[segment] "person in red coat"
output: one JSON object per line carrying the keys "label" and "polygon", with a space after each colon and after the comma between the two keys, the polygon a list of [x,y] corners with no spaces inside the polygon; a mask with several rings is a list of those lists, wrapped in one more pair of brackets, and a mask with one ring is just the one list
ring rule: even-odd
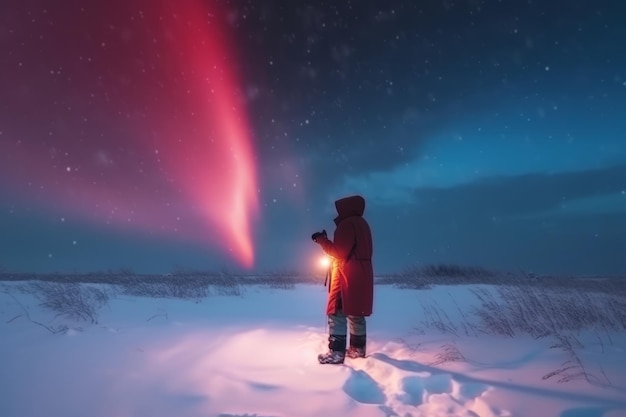
{"label": "person in red coat", "polygon": [[[336,200],[335,205],[338,215],[334,220],[336,227],[332,241],[328,238],[325,232],[316,232],[312,237],[332,259],[329,288],[326,310],[329,326],[329,352],[318,355],[318,361],[323,364],[338,364],[343,363],[346,355],[351,358],[365,357],[366,345],[366,317],[371,315],[373,311],[374,282],[372,261],[373,241],[370,226],[364,218],[365,200],[362,196],[356,195]],[[346,354],[348,323],[350,332],[350,345]]]}

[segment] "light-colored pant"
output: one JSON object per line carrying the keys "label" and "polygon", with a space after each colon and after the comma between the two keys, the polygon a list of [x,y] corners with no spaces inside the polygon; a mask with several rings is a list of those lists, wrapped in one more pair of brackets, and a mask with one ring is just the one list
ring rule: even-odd
{"label": "light-colored pant", "polygon": [[345,336],[347,335],[348,323],[349,325],[350,334],[358,336],[366,336],[366,319],[362,316],[346,316],[341,309],[335,315],[328,315],[329,333],[330,335]]}

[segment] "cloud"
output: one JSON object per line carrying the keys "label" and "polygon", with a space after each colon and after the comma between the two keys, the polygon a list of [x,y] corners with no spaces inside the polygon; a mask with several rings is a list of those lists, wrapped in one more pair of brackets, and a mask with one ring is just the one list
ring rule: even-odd
{"label": "cloud", "polygon": [[[415,204],[425,210],[435,207],[439,209],[448,208],[461,215],[474,217],[488,214],[492,217],[506,217],[548,212],[553,210],[566,209],[569,204],[577,204],[581,209],[586,205],[579,202],[612,195],[617,198],[604,201],[619,203],[622,195],[621,205],[616,205],[615,210],[624,210],[626,197],[623,193],[626,188],[626,165],[618,165],[607,168],[554,174],[530,174],[507,177],[493,177],[466,184],[445,188],[420,188],[415,190],[413,194]],[[587,203],[587,207],[598,207]]]}
{"label": "cloud", "polygon": [[595,273],[618,273],[626,270],[626,260],[617,248],[626,246],[626,179],[626,164],[607,168],[555,174],[534,174],[492,177],[453,186],[430,187],[422,186],[409,190],[397,197],[392,189],[375,191],[373,184],[367,191],[368,207],[366,212],[375,233],[376,265],[379,270],[396,270],[419,263],[454,263],[512,270],[522,269],[556,273],[590,274]]}

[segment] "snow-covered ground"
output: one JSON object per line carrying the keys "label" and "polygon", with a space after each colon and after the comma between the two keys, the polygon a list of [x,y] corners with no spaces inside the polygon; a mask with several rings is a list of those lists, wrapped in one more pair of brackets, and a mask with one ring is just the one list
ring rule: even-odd
{"label": "snow-covered ground", "polygon": [[609,417],[626,416],[626,331],[593,325],[558,338],[552,335],[535,336],[518,331],[512,337],[485,331],[478,320],[479,295],[497,292],[493,286],[464,285],[440,286],[427,289],[402,289],[389,285],[376,286],[375,312],[368,322],[368,358],[349,360],[343,365],[318,365],[316,355],[326,350],[325,287],[303,283],[285,289],[254,285],[214,290],[206,297],[189,299],[140,297],[98,283],[71,286],[78,307],[52,303],[55,293],[62,298],[69,285],[13,282],[0,286],[0,417],[148,417],[199,416],[296,417],[321,416],[354,417],[381,416],[512,416]]}

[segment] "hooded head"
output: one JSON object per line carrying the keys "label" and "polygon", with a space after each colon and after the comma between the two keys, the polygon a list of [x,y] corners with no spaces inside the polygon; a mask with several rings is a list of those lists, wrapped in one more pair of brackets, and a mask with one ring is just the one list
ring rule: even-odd
{"label": "hooded head", "polygon": [[363,216],[365,207],[365,200],[362,196],[358,195],[354,195],[340,199],[335,201],[335,205],[338,215],[334,220],[336,224],[347,217],[356,216]]}

